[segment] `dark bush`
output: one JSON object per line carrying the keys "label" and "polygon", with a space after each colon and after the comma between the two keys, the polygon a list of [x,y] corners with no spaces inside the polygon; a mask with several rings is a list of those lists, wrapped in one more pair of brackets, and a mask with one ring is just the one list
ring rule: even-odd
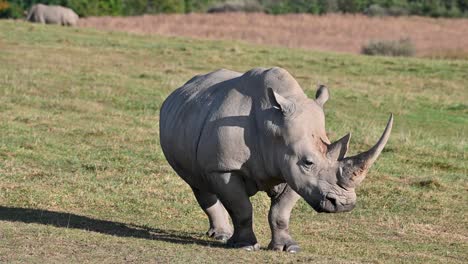
{"label": "dark bush", "polygon": [[118,0],[108,1],[110,0],[100,0],[96,1],[82,0],[68,0],[57,3],[61,5],[66,6],[74,10],[80,17],[89,16],[93,16],[106,15],[110,16],[117,15],[121,14],[122,8],[123,10],[123,5],[122,1]]}
{"label": "dark bush", "polygon": [[373,4],[367,8],[364,13],[369,16],[402,16],[409,15],[410,11],[406,8],[397,6],[383,7],[377,4]]}
{"label": "dark bush", "polygon": [[326,13],[336,13],[340,11],[338,3],[338,0],[319,0],[320,12],[321,14]]}
{"label": "dark bush", "polygon": [[216,3],[220,1],[218,0],[185,0],[185,13],[205,11],[208,7],[213,5],[213,3]]}
{"label": "dark bush", "polygon": [[414,56],[415,52],[415,48],[413,44],[409,38],[405,38],[397,41],[379,40],[375,40],[371,41],[367,44],[362,47],[361,52],[363,54],[368,55],[397,56]]}
{"label": "dark bush", "polygon": [[264,9],[262,5],[256,1],[227,1],[229,2],[219,3],[214,5],[207,10],[208,13],[232,12],[264,12]]}
{"label": "dark bush", "polygon": [[21,6],[15,3],[8,3],[10,2],[4,0],[0,0],[0,18],[13,18],[15,19],[23,17],[24,10],[21,7]]}
{"label": "dark bush", "polygon": [[320,0],[297,0],[283,1],[263,1],[263,5],[265,6],[267,13],[275,14],[298,13],[310,13],[315,14],[324,13],[322,10]]}
{"label": "dark bush", "polygon": [[391,16],[406,16],[410,14],[410,12],[407,8],[403,7],[396,6],[392,6],[388,8],[387,9],[387,14]]}
{"label": "dark bush", "polygon": [[374,5],[369,6],[365,12],[366,15],[371,16],[384,16],[388,15],[387,10],[387,9],[377,4],[372,4]]}

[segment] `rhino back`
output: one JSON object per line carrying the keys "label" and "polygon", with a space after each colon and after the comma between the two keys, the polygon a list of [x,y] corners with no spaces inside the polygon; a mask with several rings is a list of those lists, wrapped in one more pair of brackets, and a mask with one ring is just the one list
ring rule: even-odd
{"label": "rhino back", "polygon": [[49,6],[41,4],[38,4],[33,7],[34,13],[32,17],[33,18],[32,22],[37,22],[49,24],[61,24],[61,10],[55,6]]}

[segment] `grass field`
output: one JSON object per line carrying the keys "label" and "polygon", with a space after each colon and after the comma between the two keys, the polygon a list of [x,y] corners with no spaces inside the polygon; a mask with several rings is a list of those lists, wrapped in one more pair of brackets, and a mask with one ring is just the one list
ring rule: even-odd
{"label": "grass field", "polygon": [[[468,184],[467,180],[468,164],[468,61],[455,61],[370,57],[255,46],[233,41],[209,41],[118,33],[1,21],[0,26],[0,263],[7,263],[241,263],[282,262],[351,263],[468,263]],[[222,68],[244,71],[257,66],[281,66],[290,71],[310,96],[314,96],[316,83],[328,84],[332,97],[326,106],[327,128],[331,140],[335,140],[349,131],[353,132],[350,155],[369,148],[380,136],[390,111],[395,114],[394,130],[387,147],[358,191],[358,205],[352,212],[341,214],[317,214],[301,200],[293,211],[291,232],[304,251],[294,255],[264,250],[253,252],[229,249],[203,235],[209,225],[186,184],[179,179],[168,165],[160,149],[158,137],[158,112],[164,97],[194,75]],[[261,192],[252,198],[255,209],[255,230],[260,243],[265,248],[270,238],[267,220],[269,198]]]}
{"label": "grass field", "polygon": [[350,53],[360,53],[363,46],[374,40],[391,40],[395,41],[404,38],[409,38],[415,47],[416,55],[420,57],[468,59],[468,19],[451,19],[420,17],[370,17],[363,15],[349,15],[329,14],[320,16],[304,14],[273,15],[249,13],[224,13],[220,14],[172,14],[150,15],[130,17],[92,17],[80,19],[79,26],[106,30],[125,31],[140,34],[154,34],[170,36],[183,36],[208,39],[242,40],[252,43],[273,46]]}

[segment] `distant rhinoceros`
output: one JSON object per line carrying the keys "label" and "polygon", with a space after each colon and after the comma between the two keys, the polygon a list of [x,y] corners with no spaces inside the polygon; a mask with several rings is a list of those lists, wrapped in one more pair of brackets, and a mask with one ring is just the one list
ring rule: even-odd
{"label": "distant rhinoceros", "polygon": [[66,26],[76,26],[79,19],[78,15],[72,10],[72,9],[60,6],[52,5],[49,6],[41,4],[36,4],[31,7],[27,15],[26,20],[31,22],[51,24],[58,24]]}
{"label": "distant rhinoceros", "polygon": [[[269,69],[255,68],[243,74],[227,70],[220,70],[204,75],[194,77],[170,95],[163,104],[160,113],[160,140],[163,152],[176,173],[190,185],[200,206],[208,216],[210,226],[207,234],[219,240],[228,240],[228,245],[256,251],[259,247],[252,228],[252,206],[248,198],[259,191],[266,191],[271,198],[269,217],[272,238],[269,249],[297,252],[299,247],[289,234],[288,229],[290,214],[295,203],[301,196],[315,211],[332,213],[349,211],[354,208],[356,201],[355,189],[365,177],[369,168],[382,151],[390,135],[393,119],[391,115],[384,132],[377,144],[367,151],[352,157],[345,157],[350,139],[350,133],[332,144],[326,134],[323,107],[329,96],[328,90],[324,85],[318,88],[315,100],[308,99],[296,80],[285,70],[277,67]],[[234,225],[234,233],[229,223],[228,213]]]}

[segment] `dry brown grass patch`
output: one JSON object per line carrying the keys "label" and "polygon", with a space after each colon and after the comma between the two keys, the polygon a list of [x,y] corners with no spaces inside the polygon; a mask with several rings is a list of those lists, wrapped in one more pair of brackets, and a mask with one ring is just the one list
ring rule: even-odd
{"label": "dry brown grass patch", "polygon": [[[148,15],[133,17],[91,17],[80,20],[80,27],[92,27],[107,30],[116,30],[142,34],[156,34],[174,36],[185,36],[199,38],[237,40],[241,40],[261,44],[328,51],[359,53],[363,45],[372,39],[387,40],[396,40],[410,37],[415,46],[416,55],[430,57],[434,54],[447,54],[454,50],[458,54],[468,54],[468,19],[437,19],[421,17],[369,17],[362,15],[342,15],[332,14],[321,16],[298,14],[280,15],[276,16],[257,13],[224,13],[222,14],[198,14]],[[441,56],[450,58],[452,56]]]}

